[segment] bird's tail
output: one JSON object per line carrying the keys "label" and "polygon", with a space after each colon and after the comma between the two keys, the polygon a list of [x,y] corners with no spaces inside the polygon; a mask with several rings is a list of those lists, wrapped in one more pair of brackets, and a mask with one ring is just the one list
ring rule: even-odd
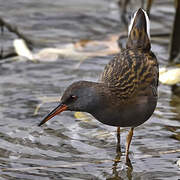
{"label": "bird's tail", "polygon": [[127,42],[126,47],[132,49],[137,49],[150,50],[151,46],[150,41],[150,22],[147,13],[141,8],[135,12],[133,18],[131,20],[129,27],[128,35],[128,39]]}

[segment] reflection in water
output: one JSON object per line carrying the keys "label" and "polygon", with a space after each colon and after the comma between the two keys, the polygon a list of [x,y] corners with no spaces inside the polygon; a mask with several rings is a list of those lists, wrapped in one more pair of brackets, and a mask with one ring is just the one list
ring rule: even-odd
{"label": "reflection in water", "polygon": [[132,177],[133,167],[128,166],[124,169],[118,170],[118,163],[114,163],[112,169],[112,176],[107,178],[107,180],[118,180],[116,179],[120,180],[124,180],[124,178],[129,179],[127,180],[132,180]]}
{"label": "reflection in water", "polygon": [[121,165],[122,161],[121,162],[122,151],[121,153],[120,137],[120,128],[117,128],[117,137],[116,152],[116,156],[114,160],[114,162],[112,166],[112,177],[108,177],[107,180],[114,180],[118,179],[123,180],[124,178],[124,176],[128,178],[128,180],[131,180],[132,178],[133,167],[131,163],[131,161],[127,155],[126,160],[126,166],[124,170],[124,168],[120,170],[118,170],[118,165]]}
{"label": "reflection in water", "polygon": [[122,180],[121,179],[123,180],[125,178],[127,179],[128,177],[128,180],[131,180],[132,178],[133,167],[129,158],[128,161],[126,163],[127,166],[126,167],[119,170],[118,167],[119,164],[120,166],[122,162],[120,161],[120,157],[121,159],[119,152],[116,156],[116,158],[117,158],[118,155],[119,161],[116,160],[118,159],[116,159],[115,160],[112,166],[112,173],[111,177],[108,177],[107,180],[114,180],[118,179]]}

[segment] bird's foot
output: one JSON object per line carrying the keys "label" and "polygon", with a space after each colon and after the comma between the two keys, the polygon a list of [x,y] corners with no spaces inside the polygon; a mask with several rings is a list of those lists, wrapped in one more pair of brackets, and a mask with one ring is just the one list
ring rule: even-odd
{"label": "bird's foot", "polygon": [[130,160],[128,155],[126,155],[126,164],[128,167],[132,169],[133,167],[131,161],[132,160]]}
{"label": "bird's foot", "polygon": [[122,153],[120,152],[118,153],[117,154],[114,160],[115,163],[119,163],[121,160]]}

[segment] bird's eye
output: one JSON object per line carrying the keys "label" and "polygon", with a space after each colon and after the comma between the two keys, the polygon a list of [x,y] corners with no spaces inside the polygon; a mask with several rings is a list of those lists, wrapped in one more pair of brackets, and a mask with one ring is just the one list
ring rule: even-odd
{"label": "bird's eye", "polygon": [[70,104],[74,102],[77,98],[77,96],[73,95],[71,95],[67,97],[64,102],[66,103],[64,104]]}
{"label": "bird's eye", "polygon": [[77,98],[77,96],[73,95],[71,95],[71,99],[76,100]]}

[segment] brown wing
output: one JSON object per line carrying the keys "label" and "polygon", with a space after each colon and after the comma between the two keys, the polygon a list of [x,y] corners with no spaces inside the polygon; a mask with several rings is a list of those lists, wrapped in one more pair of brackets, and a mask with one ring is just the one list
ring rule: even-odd
{"label": "brown wing", "polygon": [[118,96],[121,96],[121,98],[129,98],[138,93],[139,90],[143,91],[143,89],[149,88],[153,87],[155,91],[157,91],[158,81],[158,65],[157,60],[155,56],[152,52],[145,52],[142,50],[131,50],[125,49],[127,50],[124,50],[118,55],[113,58],[105,68],[100,80],[106,84],[110,87],[116,87],[116,92],[118,87]]}

